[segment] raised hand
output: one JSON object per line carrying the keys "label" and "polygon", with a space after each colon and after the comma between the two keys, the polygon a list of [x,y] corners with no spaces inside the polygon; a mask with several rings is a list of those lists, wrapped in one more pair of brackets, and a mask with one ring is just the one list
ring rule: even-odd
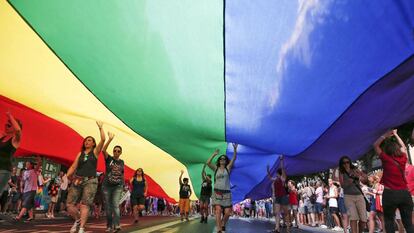
{"label": "raised hand", "polygon": [[234,150],[237,150],[238,144],[236,143],[232,143]]}
{"label": "raised hand", "polygon": [[111,132],[108,132],[108,136],[111,141],[114,137],[115,135],[115,134]]}
{"label": "raised hand", "polygon": [[219,154],[220,150],[218,149],[216,149],[213,154],[214,156]]}
{"label": "raised hand", "polygon": [[103,122],[101,121],[96,121],[96,123],[100,130],[103,126]]}
{"label": "raised hand", "polygon": [[183,170],[180,171],[181,173],[182,176],[184,173],[184,171]]}

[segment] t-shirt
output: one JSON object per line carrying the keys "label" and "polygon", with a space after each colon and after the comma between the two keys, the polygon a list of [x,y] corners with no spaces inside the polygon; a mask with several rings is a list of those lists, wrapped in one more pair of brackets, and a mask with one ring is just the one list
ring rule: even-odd
{"label": "t-shirt", "polygon": [[[379,155],[379,157],[382,161],[383,171],[383,175],[380,183],[384,185],[386,187],[393,190],[402,190],[407,189],[407,184],[404,179],[405,175],[405,166],[407,162],[407,157],[405,153],[402,153],[402,155],[397,157],[398,156],[392,156],[388,155],[383,152]],[[399,166],[399,168],[394,161],[394,160],[398,162]]]}
{"label": "t-shirt", "polygon": [[38,178],[36,172],[32,169],[30,170],[25,170],[23,174],[24,187],[23,192],[24,193],[31,191],[37,191],[38,185]]}
{"label": "t-shirt", "polygon": [[104,183],[106,185],[123,185],[124,183],[124,164],[123,160],[119,159],[117,160],[112,157],[109,154],[105,160],[106,168],[106,173]]}
{"label": "t-shirt", "polygon": [[405,171],[405,175],[406,177],[408,190],[409,190],[412,196],[414,196],[414,166],[412,165],[407,165]]}
{"label": "t-shirt", "polygon": [[319,203],[323,203],[323,189],[322,187],[318,187],[315,192],[316,196],[316,202]]}
{"label": "t-shirt", "polygon": [[289,194],[289,204],[292,205],[298,205],[298,203],[297,192],[295,191],[290,191]]}

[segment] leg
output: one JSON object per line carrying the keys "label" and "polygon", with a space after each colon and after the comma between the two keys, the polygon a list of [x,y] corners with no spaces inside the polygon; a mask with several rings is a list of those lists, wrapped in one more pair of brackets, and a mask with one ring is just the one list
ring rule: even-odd
{"label": "leg", "polygon": [[394,202],[396,198],[393,191],[388,189],[385,189],[383,193],[383,204],[384,216],[386,232],[395,232],[394,225],[395,217],[395,213],[397,206],[398,205]]}
{"label": "leg", "polygon": [[402,203],[403,204],[399,204],[398,207],[400,211],[401,218],[401,222],[403,225],[407,233],[409,233],[414,232],[413,226],[412,223],[412,219],[413,203],[410,194],[406,191],[400,191],[402,195],[401,199]]}
{"label": "leg", "polygon": [[375,229],[375,221],[376,213],[373,211],[371,211],[369,215],[369,233],[373,233]]}
{"label": "leg", "polygon": [[216,222],[217,232],[221,231],[222,227],[222,210],[221,206],[217,205],[215,207],[215,214]]}
{"label": "leg", "polygon": [[80,209],[80,228],[84,228],[87,222],[89,213],[89,206],[87,205],[81,204]]}
{"label": "leg", "polygon": [[113,204],[111,200],[112,200],[113,192],[113,187],[103,186],[103,191],[104,199],[106,204],[106,208],[105,208],[107,224],[106,223],[107,228],[112,228],[113,224],[112,225],[113,215],[112,217],[113,209]]}
{"label": "leg", "polygon": [[332,215],[334,219],[335,223],[336,226],[339,227],[340,227],[340,221],[338,215],[335,213],[332,214]]}
{"label": "leg", "polygon": [[360,220],[358,223],[358,229],[359,233],[362,233],[363,231],[366,227],[366,222]]}
{"label": "leg", "polygon": [[120,212],[119,203],[122,191],[122,186],[118,186],[113,190],[112,199],[113,214],[114,216],[113,220],[113,224],[117,229],[120,225]]}
{"label": "leg", "polygon": [[275,223],[275,230],[278,231],[279,231],[280,227],[280,212],[281,208],[280,204],[274,203],[274,207]]}
{"label": "leg", "polygon": [[232,211],[231,207],[229,208],[225,208],[225,212],[223,220],[223,226],[225,226],[228,221],[228,220],[231,215]]}

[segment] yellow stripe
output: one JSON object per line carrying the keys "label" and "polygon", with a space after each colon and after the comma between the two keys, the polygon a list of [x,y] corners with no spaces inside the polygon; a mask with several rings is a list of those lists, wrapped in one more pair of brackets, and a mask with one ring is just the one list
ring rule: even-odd
{"label": "yellow stripe", "polygon": [[122,146],[124,152],[122,157],[127,165],[134,169],[142,166],[145,172],[153,178],[165,191],[171,197],[178,200],[178,179],[180,170],[184,170],[189,178],[187,170],[184,165],[168,154],[138,135],[125,125],[113,114],[92,94],[78,80],[60,61],[5,0],[0,2],[0,93],[5,96],[40,112],[65,124],[84,136],[91,135],[98,139],[98,130],[93,120],[98,119],[106,123],[104,129],[116,133],[112,146],[118,144]]}

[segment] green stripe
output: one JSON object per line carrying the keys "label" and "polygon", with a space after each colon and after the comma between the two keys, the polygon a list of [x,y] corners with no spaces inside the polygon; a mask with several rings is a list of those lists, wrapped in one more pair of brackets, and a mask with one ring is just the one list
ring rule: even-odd
{"label": "green stripe", "polygon": [[41,0],[10,0],[13,5],[81,81],[117,116],[138,133],[173,156],[188,167],[197,194],[200,188],[200,180],[201,164],[208,158],[216,147],[225,152],[224,111],[222,13],[223,1],[194,1],[174,0],[164,1],[118,0],[94,1],[75,0],[69,1]]}

